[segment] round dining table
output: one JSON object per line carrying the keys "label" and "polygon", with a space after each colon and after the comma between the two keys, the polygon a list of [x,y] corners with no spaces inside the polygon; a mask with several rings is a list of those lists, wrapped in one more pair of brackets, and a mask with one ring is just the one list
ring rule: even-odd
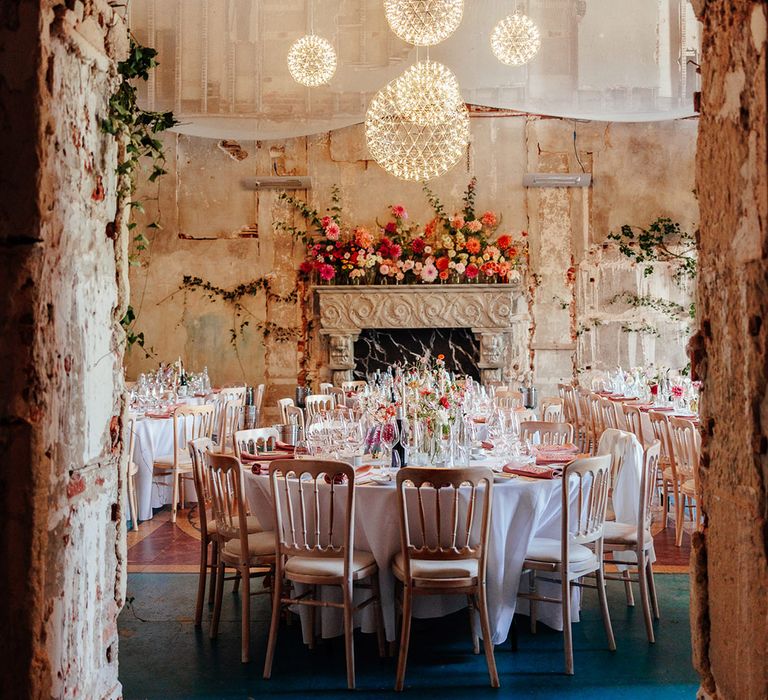
{"label": "round dining table", "polygon": [[[561,538],[562,479],[531,479],[499,477],[495,478],[487,559],[487,597],[493,641],[497,645],[507,638],[518,605],[517,594],[520,587],[524,558],[533,537]],[[376,482],[356,485],[354,548],[372,553],[378,565],[386,638],[390,641],[396,640],[395,580],[390,563],[401,547],[397,493],[394,481],[382,484]],[[275,528],[270,481],[267,475],[244,470],[246,494],[251,513],[256,516],[264,530]],[[418,596],[414,602],[413,617],[434,618],[456,612],[467,605],[466,595]],[[317,632],[324,638],[343,634],[342,616],[338,610],[324,607],[316,615]],[[561,605],[543,603],[538,606],[538,620],[555,629],[562,630]],[[355,624],[367,632],[376,631],[372,605],[357,613]],[[541,593],[558,597],[560,585],[543,582],[538,585]],[[341,600],[340,588],[329,586],[321,593],[326,599]],[[305,641],[309,641],[308,616],[303,614],[305,606],[299,606]],[[579,592],[574,588],[573,601],[574,621],[578,620]],[[354,593],[363,601],[369,593],[365,590]]]}

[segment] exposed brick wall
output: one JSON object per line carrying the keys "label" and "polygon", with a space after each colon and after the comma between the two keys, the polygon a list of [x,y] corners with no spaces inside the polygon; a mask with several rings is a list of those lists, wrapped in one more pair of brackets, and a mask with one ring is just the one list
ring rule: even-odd
{"label": "exposed brick wall", "polygon": [[4,461],[0,470],[0,630],[0,697],[102,698],[119,696],[116,618],[125,593],[121,574],[125,545],[119,494],[122,334],[118,323],[126,295],[125,242],[121,226],[106,228],[115,218],[117,144],[101,132],[99,124],[116,81],[115,60],[128,47],[125,26],[104,0],[16,0],[0,6],[0,199],[0,247],[3,271],[0,277],[0,453]]}
{"label": "exposed brick wall", "polygon": [[695,538],[692,617],[695,663],[702,676],[702,693],[712,697],[742,699],[768,697],[768,416],[768,188],[766,85],[766,3],[753,0],[699,0],[696,4],[703,22],[702,103],[697,159],[697,185],[701,214],[701,269],[699,289],[700,331],[693,343],[695,370],[706,380],[703,401],[704,446],[701,472],[706,523],[703,533]]}

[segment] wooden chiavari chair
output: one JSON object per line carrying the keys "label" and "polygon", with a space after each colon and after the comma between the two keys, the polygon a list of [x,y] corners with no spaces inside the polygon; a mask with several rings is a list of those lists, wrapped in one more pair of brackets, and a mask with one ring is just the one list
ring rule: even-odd
{"label": "wooden chiavari chair", "polygon": [[240,406],[244,406],[246,398],[247,388],[246,386],[233,386],[231,387],[223,387],[216,396],[221,400],[230,401],[238,403]]}
{"label": "wooden chiavari chair", "polygon": [[319,385],[319,391],[321,395],[326,395],[330,394],[330,390],[334,388],[333,383],[325,382],[321,382]]}
{"label": "wooden chiavari chair", "polygon": [[671,435],[668,421],[669,417],[667,413],[654,411],[649,411],[649,418],[653,432],[654,439],[660,441],[661,446],[660,469],[661,475],[662,525],[665,529],[668,524],[668,518],[670,503],[670,494],[674,499],[674,504],[678,503],[680,498],[678,481]]}
{"label": "wooden chiavari chair", "polygon": [[156,474],[172,477],[172,510],[171,521],[175,524],[179,501],[184,501],[182,480],[192,480],[193,465],[189,455],[188,446],[188,441],[203,437],[212,438],[215,409],[213,405],[203,405],[201,406],[183,406],[176,409],[172,414],[173,424],[173,454],[157,457],[154,462],[153,469]]}
{"label": "wooden chiavari chair", "polygon": [[345,392],[351,392],[358,393],[362,391],[366,388],[367,384],[366,380],[351,380],[342,382],[341,389]]}
{"label": "wooden chiavari chair", "polygon": [[571,422],[564,419],[564,403],[562,399],[558,397],[547,397],[541,400],[541,417],[543,421],[548,422]]}
{"label": "wooden chiavari chair", "polygon": [[218,634],[225,571],[227,567],[235,569],[243,588],[241,595],[241,661],[246,664],[249,660],[250,624],[250,581],[252,576],[268,576],[272,574],[275,557],[275,534],[270,531],[249,532],[244,493],[243,474],[239,460],[235,456],[215,454],[208,452],[205,456],[207,464],[213,514],[216,524],[216,536],[219,541],[214,608],[209,637],[214,640]]}
{"label": "wooden chiavari chair", "polygon": [[574,429],[572,425],[568,423],[540,421],[522,421],[520,424],[520,436],[523,441],[533,442],[537,434],[539,437],[539,444],[546,445],[562,445],[574,442]]}
{"label": "wooden chiavari chair", "polygon": [[[353,614],[371,603],[375,608],[380,656],[385,656],[384,635],[377,565],[372,553],[354,550],[355,472],[348,464],[334,461],[286,459],[274,461],[270,467],[270,481],[274,511],[276,563],[271,624],[263,677],[270,679],[282,606],[299,605],[309,606],[311,646],[314,646],[315,625],[314,612],[318,606],[343,609],[348,688],[355,688],[353,632]],[[316,587],[324,585],[341,586],[343,602],[339,603],[321,600]],[[365,579],[371,580],[368,586],[358,583],[358,587],[370,588],[372,593],[364,602],[355,605],[353,598],[353,585]],[[283,594],[284,580],[309,586],[307,594],[292,596]]]}
{"label": "wooden chiavari chair", "polygon": [[619,422],[617,411],[621,409],[621,405],[606,398],[600,397],[598,402],[600,407],[603,430],[611,428],[614,429],[624,429],[625,425],[625,421],[623,419]]}
{"label": "wooden chiavari chair", "polygon": [[336,387],[331,387],[327,393],[334,398],[335,404],[338,407],[345,407],[346,403],[346,395],[344,391],[340,388]]}
{"label": "wooden chiavari chair", "polygon": [[641,445],[645,446],[647,437],[651,436],[644,436],[643,421],[643,414],[637,406],[625,403],[622,406],[623,415],[626,423],[626,430],[636,435]]}
{"label": "wooden chiavari chair", "polygon": [[219,411],[219,420],[216,430],[217,453],[234,453],[234,435],[241,427],[244,406],[237,400],[225,400]]}
{"label": "wooden chiavari chair", "polygon": [[[410,635],[413,597],[419,595],[444,595],[448,593],[465,594],[468,598],[474,650],[479,652],[479,644],[474,627],[474,609],[479,613],[486,659],[492,687],[499,687],[486,600],[486,561],[492,503],[493,473],[487,468],[438,469],[406,467],[398,471],[397,484],[401,539],[401,551],[395,556],[392,566],[394,575],[402,585],[402,628],[395,690],[403,690]],[[445,529],[441,513],[441,505],[450,511],[449,527]],[[466,506],[462,507],[461,488],[466,492]]]}
{"label": "wooden chiavari chair", "polygon": [[136,475],[138,471],[138,465],[134,462],[135,439],[135,427],[137,418],[135,414],[128,412],[126,421],[128,462],[126,476],[126,489],[128,506],[132,529],[137,530],[139,526],[138,515],[138,508],[136,490]]}
{"label": "wooden chiavari chair", "polygon": [[679,502],[676,502],[676,543],[678,547],[682,545],[684,519],[686,506],[690,509],[694,506],[696,514],[695,519],[697,529],[701,518],[699,505],[698,473],[701,444],[701,437],[693,422],[672,416],[669,420],[669,424],[675,461],[676,477],[678,484]]}
{"label": "wooden chiavari chair", "polygon": [[[611,553],[630,551],[634,553],[637,572],[636,578],[632,579],[626,571],[621,574],[605,574],[607,580],[623,580],[627,586],[627,580],[638,581],[648,641],[655,643],[652,615],[658,620],[660,616],[652,565],[653,539],[651,532],[652,516],[651,508],[655,490],[660,454],[660,442],[656,439],[651,446],[645,451],[639,493],[638,521],[634,524],[607,521],[604,526],[604,550]],[[615,557],[610,563],[617,563]],[[630,605],[635,602],[627,600]],[[624,564],[623,558],[619,563]]]}
{"label": "wooden chiavari chair", "polygon": [[319,413],[328,412],[332,411],[335,407],[335,399],[333,395],[311,395],[306,398],[305,403],[306,418],[309,423],[311,417]]}
{"label": "wooden chiavari chair", "polygon": [[289,406],[294,406],[295,404],[293,398],[282,398],[277,401],[277,405],[280,412],[281,422],[283,424],[287,424],[286,408]]}
{"label": "wooden chiavari chair", "polygon": [[[606,636],[610,651],[616,648],[607,602],[603,569],[603,538],[610,480],[611,459],[608,455],[576,459],[565,468],[562,480],[562,527],[560,540],[545,538],[534,538],[529,546],[523,568],[530,576],[529,593],[518,593],[519,597],[530,600],[531,630],[536,631],[536,606],[538,602],[558,603],[562,606],[564,639],[565,673],[571,676],[574,672],[571,621],[571,586],[597,588]],[[536,589],[536,572],[554,573],[560,575],[561,595],[559,599],[539,595]],[[581,579],[588,574],[595,574],[597,586],[584,583]],[[574,508],[571,504],[572,497],[571,479],[578,480]]]}
{"label": "wooden chiavari chair", "polygon": [[234,435],[234,445],[235,455],[239,461],[243,453],[250,454],[256,454],[262,451],[267,451],[275,446],[279,438],[279,431],[275,428],[266,427],[262,428],[258,428],[236,431]]}

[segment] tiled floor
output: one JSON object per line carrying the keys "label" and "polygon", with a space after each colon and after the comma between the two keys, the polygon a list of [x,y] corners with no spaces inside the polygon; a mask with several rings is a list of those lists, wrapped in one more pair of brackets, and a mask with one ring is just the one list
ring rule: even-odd
{"label": "tiled floor", "polygon": [[[490,689],[484,657],[472,655],[465,611],[440,619],[414,620],[405,691],[401,697],[454,699],[465,698],[588,698],[592,700],[660,700],[695,697],[698,681],[692,668],[688,614],[688,575],[662,574],[656,577],[662,616],[656,627],[656,644],[647,644],[640,606],[627,608],[622,585],[609,585],[609,604],[617,645],[615,653],[607,649],[595,593],[586,593],[579,623],[573,625],[575,676],[563,675],[562,634],[540,625],[537,635],[530,634],[526,617],[517,616],[518,651],[513,652],[508,642],[497,646],[495,653],[502,689]],[[193,575],[140,573],[128,575],[128,601],[120,617],[120,677],[126,698],[256,698],[269,695],[299,698],[351,698],[346,688],[343,639],[322,640],[312,652],[302,644],[299,625],[281,625],[271,681],[261,679],[270,612],[266,595],[252,598],[251,662],[240,663],[239,597],[225,589],[219,638],[212,642],[208,637],[210,611],[206,605],[202,628],[196,629],[192,619],[197,577]],[[394,695],[395,658],[378,658],[374,634],[355,634],[357,684],[356,699]]]}

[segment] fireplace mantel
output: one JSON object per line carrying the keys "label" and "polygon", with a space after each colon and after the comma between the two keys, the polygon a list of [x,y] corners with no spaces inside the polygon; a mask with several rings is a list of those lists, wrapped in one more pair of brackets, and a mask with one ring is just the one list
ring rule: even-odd
{"label": "fireplace mantel", "polygon": [[480,369],[483,380],[521,379],[528,368],[528,329],[529,321],[527,301],[521,284],[437,284],[433,285],[391,285],[319,286],[315,288],[319,302],[320,333],[329,337],[329,364],[335,384],[350,379],[354,365],[353,344],[362,329],[415,328],[470,328],[480,342]]}

